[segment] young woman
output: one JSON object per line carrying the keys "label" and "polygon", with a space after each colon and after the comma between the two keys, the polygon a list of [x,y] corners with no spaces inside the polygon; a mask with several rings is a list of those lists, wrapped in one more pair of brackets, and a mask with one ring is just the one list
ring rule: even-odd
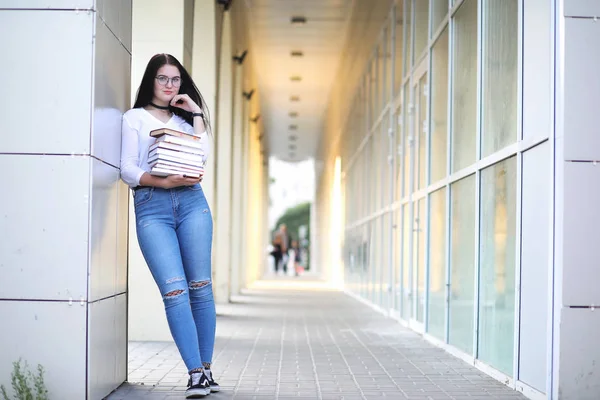
{"label": "young woman", "polygon": [[206,158],[209,151],[209,137],[210,126],[206,104],[190,76],[177,59],[167,54],[158,54],[150,59],[138,90],[134,108],[124,113],[122,125],[121,177],[133,190],[138,242],[146,262],[162,296],[171,333],[190,375],[186,398],[202,397],[213,391],[219,391],[219,386],[212,377],[211,366],[215,336],[216,316],[211,279],[212,217],[200,184],[201,178],[193,178],[177,175],[158,177],[149,174],[148,149],[156,140],[148,134],[154,129],[169,128],[200,136]]}

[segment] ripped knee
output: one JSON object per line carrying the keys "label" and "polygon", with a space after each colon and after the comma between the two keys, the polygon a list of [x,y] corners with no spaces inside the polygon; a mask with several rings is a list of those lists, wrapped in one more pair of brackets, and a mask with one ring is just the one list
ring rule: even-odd
{"label": "ripped knee", "polygon": [[192,290],[197,290],[207,286],[211,285],[211,281],[209,280],[205,280],[207,281],[191,281],[189,285],[189,288]]}
{"label": "ripped knee", "polygon": [[186,291],[182,289],[176,289],[178,290],[174,290],[167,293],[162,297],[165,299],[171,299],[177,297],[181,295]]}

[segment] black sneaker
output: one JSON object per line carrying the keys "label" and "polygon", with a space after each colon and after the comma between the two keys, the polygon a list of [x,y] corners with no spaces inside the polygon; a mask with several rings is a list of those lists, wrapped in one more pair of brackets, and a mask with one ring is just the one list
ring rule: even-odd
{"label": "black sneaker", "polygon": [[220,387],[218,383],[212,378],[212,373],[210,378],[208,378],[208,379],[210,386],[210,391],[213,392],[218,392],[220,391]]}
{"label": "black sneaker", "polygon": [[186,395],[186,399],[200,398],[210,394],[211,390],[209,381],[205,374],[201,372],[191,374],[188,383],[188,388],[185,393]]}

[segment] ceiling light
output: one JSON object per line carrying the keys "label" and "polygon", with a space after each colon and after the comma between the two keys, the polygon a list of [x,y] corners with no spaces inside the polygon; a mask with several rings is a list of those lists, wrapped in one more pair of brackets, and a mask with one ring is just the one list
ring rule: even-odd
{"label": "ceiling light", "polygon": [[287,147],[289,147],[289,150],[296,150],[296,145],[292,144],[291,144]]}
{"label": "ceiling light", "polygon": [[294,57],[301,57],[305,54],[301,51],[291,51],[291,56]]}
{"label": "ceiling light", "polygon": [[300,97],[296,95],[294,95],[290,97],[290,101],[295,102],[296,102],[300,101]]}
{"label": "ceiling light", "polygon": [[294,118],[298,117],[298,112],[297,112],[291,111],[293,112],[289,112],[289,116],[292,118]]}
{"label": "ceiling light", "polygon": [[289,125],[289,130],[297,130],[298,126],[296,125]]}
{"label": "ceiling light", "polygon": [[306,24],[307,21],[305,17],[303,16],[292,16],[290,20],[291,24],[293,25],[300,26]]}
{"label": "ceiling light", "polygon": [[302,77],[297,75],[293,75],[295,76],[291,76],[290,79],[292,81],[301,81],[302,79]]}
{"label": "ceiling light", "polygon": [[289,138],[290,141],[295,141],[297,140],[297,136],[295,135],[290,135]]}

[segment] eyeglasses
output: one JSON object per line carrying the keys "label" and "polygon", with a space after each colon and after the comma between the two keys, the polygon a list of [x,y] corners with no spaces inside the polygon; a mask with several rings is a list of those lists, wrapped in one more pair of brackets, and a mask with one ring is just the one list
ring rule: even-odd
{"label": "eyeglasses", "polygon": [[172,78],[162,75],[160,75],[156,77],[157,80],[161,86],[166,86],[170,80],[173,87],[180,87],[181,83],[181,78],[177,76]]}

